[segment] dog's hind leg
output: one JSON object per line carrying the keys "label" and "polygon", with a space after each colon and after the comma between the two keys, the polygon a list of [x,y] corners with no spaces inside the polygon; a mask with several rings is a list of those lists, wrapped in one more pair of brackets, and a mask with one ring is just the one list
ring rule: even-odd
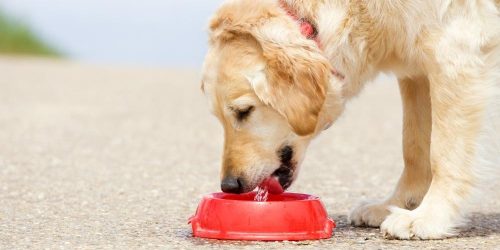
{"label": "dog's hind leg", "polygon": [[426,193],[431,181],[430,156],[429,158],[431,127],[431,108],[429,92],[429,83],[426,77],[399,79],[400,89],[404,111],[403,118],[403,149],[405,166],[402,174],[393,194],[385,201],[369,203],[363,203],[353,210],[350,216],[351,224],[358,226],[365,226],[378,227],[390,212],[388,207],[393,206],[412,210],[417,207]]}
{"label": "dog's hind leg", "polygon": [[391,198],[394,204],[399,205],[399,207],[412,210],[419,205],[427,191],[431,182],[432,178],[430,159],[430,146],[432,121],[431,118],[431,105],[429,89],[429,80],[425,77],[413,79],[400,79],[399,82],[404,112],[403,115],[403,151],[405,167],[394,193]]}

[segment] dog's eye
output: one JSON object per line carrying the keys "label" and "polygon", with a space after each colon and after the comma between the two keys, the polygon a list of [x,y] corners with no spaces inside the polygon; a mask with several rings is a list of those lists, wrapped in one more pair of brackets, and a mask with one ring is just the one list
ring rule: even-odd
{"label": "dog's eye", "polygon": [[244,109],[239,110],[235,110],[236,117],[238,121],[242,121],[246,119],[251,113],[254,109],[254,106],[250,106]]}

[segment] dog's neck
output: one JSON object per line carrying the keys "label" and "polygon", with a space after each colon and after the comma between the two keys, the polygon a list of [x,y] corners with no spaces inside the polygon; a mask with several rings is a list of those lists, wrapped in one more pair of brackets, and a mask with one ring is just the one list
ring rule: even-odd
{"label": "dog's neck", "polygon": [[367,45],[367,41],[374,42],[384,38],[379,34],[375,34],[372,30],[384,30],[377,27],[378,25],[367,12],[368,7],[361,1],[353,1],[357,3],[325,0],[321,1],[293,0],[279,0],[283,5],[300,19],[306,20],[312,24],[317,31],[317,40],[321,49],[332,65],[336,69],[345,77],[342,92],[343,98],[347,100],[359,93],[365,83],[375,77],[378,70],[378,65],[384,56],[378,53],[373,53]]}
{"label": "dog's neck", "polygon": [[[310,21],[309,21],[307,17],[303,17],[296,13],[296,11],[288,6],[285,0],[280,0],[280,6],[286,11],[288,15],[294,19],[298,24],[298,26],[302,34],[303,35],[308,39],[315,41],[319,48],[321,49],[322,47],[321,42],[318,36],[318,32],[316,26]],[[331,72],[333,75],[341,80],[342,80],[346,77],[340,72],[335,68],[331,68]]]}
{"label": "dog's neck", "polygon": [[[380,39],[379,35],[371,32],[377,25],[367,12],[366,7],[361,1],[353,1],[357,4],[350,3],[351,1],[342,2],[329,0],[319,1],[297,0],[279,0],[281,6],[297,20],[306,20],[316,30],[314,39],[324,54],[329,60],[333,68],[337,69],[342,75],[342,84],[332,82],[318,123],[317,132],[327,128],[333,123],[342,112],[345,102],[359,93],[366,82],[375,77],[378,70],[378,65],[383,56],[377,53],[373,54],[368,47],[367,41],[374,41]],[[331,80],[338,81],[338,79]]]}

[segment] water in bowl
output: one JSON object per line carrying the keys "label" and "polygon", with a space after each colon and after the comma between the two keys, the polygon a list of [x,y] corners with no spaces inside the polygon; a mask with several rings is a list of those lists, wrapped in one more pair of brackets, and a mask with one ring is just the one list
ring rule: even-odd
{"label": "water in bowl", "polygon": [[268,191],[268,187],[266,186],[259,186],[256,194],[254,198],[254,201],[260,202],[264,202],[267,201],[269,192]]}

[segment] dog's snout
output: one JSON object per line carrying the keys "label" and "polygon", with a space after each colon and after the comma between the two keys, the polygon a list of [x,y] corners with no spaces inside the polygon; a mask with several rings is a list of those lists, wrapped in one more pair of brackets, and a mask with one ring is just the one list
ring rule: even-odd
{"label": "dog's snout", "polygon": [[234,176],[226,176],[221,182],[221,190],[226,193],[232,193],[239,194],[243,192],[243,183],[242,179]]}

